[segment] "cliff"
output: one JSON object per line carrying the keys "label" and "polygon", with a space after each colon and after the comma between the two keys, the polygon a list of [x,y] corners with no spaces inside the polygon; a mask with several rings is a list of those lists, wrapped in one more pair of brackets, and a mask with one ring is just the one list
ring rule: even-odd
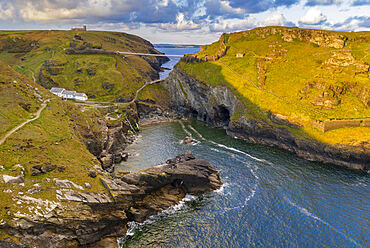
{"label": "cliff", "polygon": [[[113,177],[100,170],[99,177],[109,193],[82,192],[81,186],[67,180],[56,180],[56,184],[61,188],[57,192],[57,201],[44,200],[26,195],[13,196],[22,204],[23,208],[15,214],[14,218],[6,222],[0,222],[0,230],[13,238],[0,240],[0,245],[7,247],[52,247],[56,248],[75,247],[117,247],[117,238],[125,235],[128,221],[144,221],[147,217],[163,210],[178,203],[187,194],[199,194],[206,193],[219,188],[222,184],[218,173],[214,167],[204,160],[195,158],[190,152],[168,160],[166,164],[159,165],[136,173],[130,173]],[[34,213],[32,205],[37,204],[38,211]],[[24,213],[29,209],[30,213]]]}
{"label": "cliff", "polygon": [[[135,181],[136,176],[123,174],[119,177],[108,173],[113,171],[115,164],[127,158],[124,148],[133,140],[133,134],[138,131],[137,123],[139,114],[146,115],[156,111],[158,115],[166,114],[155,103],[144,112],[140,111],[146,103],[116,104],[101,105],[97,104],[82,104],[62,100],[23,75],[14,71],[7,65],[0,63],[0,199],[1,203],[0,214],[0,247],[67,247],[90,246],[104,238],[104,248],[108,243],[112,248],[117,246],[116,237],[124,236],[127,222],[131,220],[143,220],[148,216],[175,204],[187,193],[199,193],[214,189],[220,183],[218,173],[204,160],[195,159],[191,154],[181,156],[165,165],[137,175],[139,181]],[[61,64],[57,60],[47,64],[58,68]],[[135,199],[119,200],[126,197],[126,193],[129,198],[135,194]],[[138,213],[135,209],[142,211],[141,217],[133,217]],[[130,182],[123,183],[123,178],[130,178]],[[197,183],[198,188],[191,184],[192,180]],[[10,132],[18,127],[17,132]]]}
{"label": "cliff", "polygon": [[[171,98],[171,107],[185,116],[189,116],[208,123],[212,126],[225,128],[228,135],[254,143],[258,143],[276,146],[294,153],[299,156],[309,160],[317,161],[339,165],[354,169],[366,171],[370,170],[370,153],[365,144],[357,146],[342,144],[333,145],[322,143],[313,139],[297,137],[296,134],[300,127],[293,124],[277,116],[270,113],[265,115],[253,105],[243,102],[237,92],[229,87],[221,85],[213,86],[198,80],[188,74],[178,66],[177,66],[166,81],[163,82],[163,86],[170,92]],[[245,115],[244,112],[249,112],[249,115]]]}
{"label": "cliff", "polygon": [[[276,145],[311,160],[334,163],[356,169],[368,171],[370,140],[369,124],[370,111],[368,107],[370,94],[369,87],[369,32],[341,32],[283,27],[263,27],[235,33],[223,34],[217,42],[202,47],[199,53],[186,55],[176,66],[164,86],[170,92],[172,108],[218,127],[225,127],[229,134],[252,142]],[[211,60],[201,58],[216,58]]]}

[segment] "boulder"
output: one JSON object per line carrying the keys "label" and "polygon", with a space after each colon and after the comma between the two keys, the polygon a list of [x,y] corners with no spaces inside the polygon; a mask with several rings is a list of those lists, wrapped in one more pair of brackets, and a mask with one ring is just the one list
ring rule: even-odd
{"label": "boulder", "polygon": [[45,173],[55,170],[57,168],[56,165],[49,164],[45,164],[47,165],[43,165],[41,168],[41,170],[44,174]]}
{"label": "boulder", "polygon": [[90,170],[89,174],[88,175],[89,177],[96,178],[97,175],[95,171],[94,170]]}
{"label": "boulder", "polygon": [[23,184],[24,182],[24,175],[22,174],[20,175],[15,177],[13,176],[7,175],[3,175],[3,179],[5,183],[10,184]]}
{"label": "boulder", "polygon": [[103,82],[102,83],[102,87],[103,89],[107,89],[108,90],[113,88],[114,86],[114,84],[111,84],[105,81]]}
{"label": "boulder", "polygon": [[86,189],[91,189],[91,184],[86,182],[85,181],[84,186]]}
{"label": "boulder", "polygon": [[86,70],[88,74],[88,75],[93,76],[96,74],[97,68],[95,64],[90,64],[87,68]]}
{"label": "boulder", "polygon": [[167,185],[171,185],[176,188],[181,188],[185,193],[196,194],[205,193],[219,188],[222,184],[219,174],[215,168],[205,160],[201,159],[197,159],[190,153],[186,153],[169,160],[164,164],[155,166],[135,173],[126,174],[119,177],[120,181],[116,179],[109,181],[103,178],[103,182],[111,192],[116,201],[125,201],[143,197],[147,194],[154,192]]}
{"label": "boulder", "polygon": [[194,139],[190,137],[185,137],[181,142],[181,144],[188,144],[194,142]]}

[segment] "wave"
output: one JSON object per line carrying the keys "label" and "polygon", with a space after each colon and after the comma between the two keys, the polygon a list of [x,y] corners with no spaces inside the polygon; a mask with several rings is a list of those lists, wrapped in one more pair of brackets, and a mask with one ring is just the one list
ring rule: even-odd
{"label": "wave", "polygon": [[288,198],[284,196],[283,198],[292,206],[296,208],[303,214],[320,222],[328,227],[339,234],[340,234],[347,239],[347,240],[356,245],[356,247],[361,247],[355,240],[343,233],[326,221],[320,218],[312,213],[307,209],[303,207],[302,207],[288,199]]}
{"label": "wave", "polygon": [[226,182],[227,183],[223,183],[220,188],[214,191],[216,193],[221,195],[225,195],[224,191],[226,187],[228,187],[232,184],[230,184]]}
{"label": "wave", "polygon": [[202,141],[206,141],[206,140],[195,128],[190,125],[188,127],[195,133],[200,137],[200,139],[204,140]]}
{"label": "wave", "polygon": [[191,132],[188,131],[182,121],[180,120],[179,122],[182,128],[186,134],[190,137],[192,137],[192,136]]}
{"label": "wave", "polygon": [[126,235],[118,240],[119,247],[123,246],[126,241],[126,240],[135,235],[135,233],[142,230],[144,226],[152,224],[159,220],[161,218],[165,216],[171,215],[179,211],[179,210],[183,210],[187,208],[186,202],[187,203],[188,202],[197,200],[198,198],[197,196],[186,194],[184,198],[177,204],[168,208],[160,212],[155,215],[150,216],[149,218],[142,223],[137,222],[133,221],[127,223],[127,228]]}
{"label": "wave", "polygon": [[[245,199],[243,204],[235,207],[227,208],[224,209],[224,212],[227,212],[233,210],[242,208],[248,205],[248,202],[255,196],[256,192],[259,182],[259,178],[257,174],[258,167],[257,166],[253,166],[253,167],[245,161],[241,159],[235,158],[241,162],[245,162],[247,166],[250,170],[252,175],[256,178],[256,182],[251,190],[251,192]],[[218,147],[234,152],[241,154],[259,162],[263,162],[268,164],[273,165],[272,163],[263,159],[260,159],[253,156],[249,154],[232,147],[229,147],[225,145],[214,142],[215,141],[205,139],[195,128],[190,125],[187,126],[198,136],[199,136],[201,140],[207,141],[217,146]],[[225,153],[229,155],[234,157],[235,154],[215,148],[209,147],[213,151]],[[224,194],[224,188],[230,184],[226,183],[222,185],[220,189],[216,190],[215,192],[220,194]],[[183,123],[181,123],[183,127],[184,130],[186,128],[185,127]]]}
{"label": "wave", "polygon": [[[226,146],[227,145],[220,144],[211,140],[208,140],[203,137],[195,128],[190,125],[189,124],[189,128],[197,134],[202,140],[207,141],[219,147],[235,152],[242,154],[256,161],[265,163],[270,165],[274,165],[271,162],[264,159],[260,159],[251,155],[247,153],[242,151],[235,148]],[[184,130],[185,130],[185,128],[184,124],[180,121],[181,124]],[[188,132],[187,129],[186,132]]]}
{"label": "wave", "polygon": [[228,146],[211,141],[210,142],[218,146],[219,147],[232,151],[242,154],[256,161],[266,163],[272,165],[273,165],[272,163],[266,160],[262,159],[260,159],[249,154],[232,147],[228,147]]}
{"label": "wave", "polygon": [[257,190],[258,184],[258,180],[253,187],[250,194],[246,197],[243,204],[235,207],[225,207],[223,213],[228,212],[232,210],[243,208],[247,206],[249,201],[255,196]]}

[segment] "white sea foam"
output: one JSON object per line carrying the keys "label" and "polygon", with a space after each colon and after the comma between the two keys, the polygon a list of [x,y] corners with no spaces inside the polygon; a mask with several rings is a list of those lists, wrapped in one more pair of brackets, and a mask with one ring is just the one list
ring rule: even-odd
{"label": "white sea foam", "polygon": [[300,206],[297,204],[293,202],[286,197],[284,196],[283,198],[291,205],[296,208],[303,214],[320,222],[328,227],[339,234],[340,234],[347,239],[347,240],[356,245],[356,247],[363,247],[355,241],[355,240],[343,233],[326,221],[322,219],[315,215],[305,208]]}
{"label": "white sea foam", "polygon": [[151,216],[146,220],[142,223],[137,223],[139,222],[132,221],[127,224],[127,229],[125,237],[122,238],[118,240],[118,243],[122,245],[126,241],[128,237],[133,236],[134,236],[136,232],[142,230],[145,225],[149,225],[154,223],[164,216],[167,216],[175,213],[180,210],[186,209],[187,207],[186,203],[188,202],[197,200],[198,198],[197,196],[189,195],[191,194],[186,194],[186,196],[177,204],[168,208],[168,209],[162,211],[155,215]]}
{"label": "white sea foam", "polygon": [[192,136],[191,132],[188,131],[182,121],[180,120],[179,122],[182,128],[186,134],[190,137],[192,137]]}
{"label": "white sea foam", "polygon": [[218,194],[225,195],[224,191],[226,187],[228,187],[231,185],[228,183],[223,183],[220,188],[214,191],[214,192]]}
{"label": "white sea foam", "polygon": [[224,213],[227,212],[228,212],[232,210],[243,208],[247,206],[249,201],[255,196],[258,185],[258,181],[257,181],[251,190],[250,194],[246,197],[243,204],[238,206],[232,207],[231,208],[227,207],[224,209]]}
{"label": "white sea foam", "polygon": [[262,162],[269,162],[267,161],[266,160],[257,158],[249,154],[239,150],[232,147],[228,147],[228,146],[222,144],[216,143],[217,145],[218,146],[225,149],[239,153],[244,155],[257,161]]}
{"label": "white sea foam", "polygon": [[[266,160],[262,159],[260,159],[251,155],[247,153],[242,151],[235,148],[226,146],[227,145],[220,144],[211,140],[208,140],[203,137],[195,128],[190,125],[189,124],[189,128],[197,134],[202,140],[207,141],[208,141],[213,144],[219,147],[235,152],[242,154],[257,161],[269,164],[269,165],[273,165],[272,163]],[[184,130],[185,130],[185,128],[184,124],[180,121],[181,124]],[[187,131],[188,130],[184,131],[187,132]]]}
{"label": "white sea foam", "polygon": [[205,141],[206,140],[195,128],[190,125],[188,127],[195,133],[200,137],[200,139]]}

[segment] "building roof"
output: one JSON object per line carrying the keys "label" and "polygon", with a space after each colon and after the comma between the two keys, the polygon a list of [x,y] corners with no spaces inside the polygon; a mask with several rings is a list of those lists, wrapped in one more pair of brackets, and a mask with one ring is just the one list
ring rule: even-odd
{"label": "building roof", "polygon": [[78,97],[86,97],[88,96],[84,93],[76,93],[75,96]]}
{"label": "building roof", "polygon": [[66,89],[62,88],[51,88],[50,91],[52,93],[61,93]]}
{"label": "building roof", "polygon": [[65,90],[63,93],[63,94],[68,95],[73,95],[73,97],[76,93],[76,91],[71,91]]}

